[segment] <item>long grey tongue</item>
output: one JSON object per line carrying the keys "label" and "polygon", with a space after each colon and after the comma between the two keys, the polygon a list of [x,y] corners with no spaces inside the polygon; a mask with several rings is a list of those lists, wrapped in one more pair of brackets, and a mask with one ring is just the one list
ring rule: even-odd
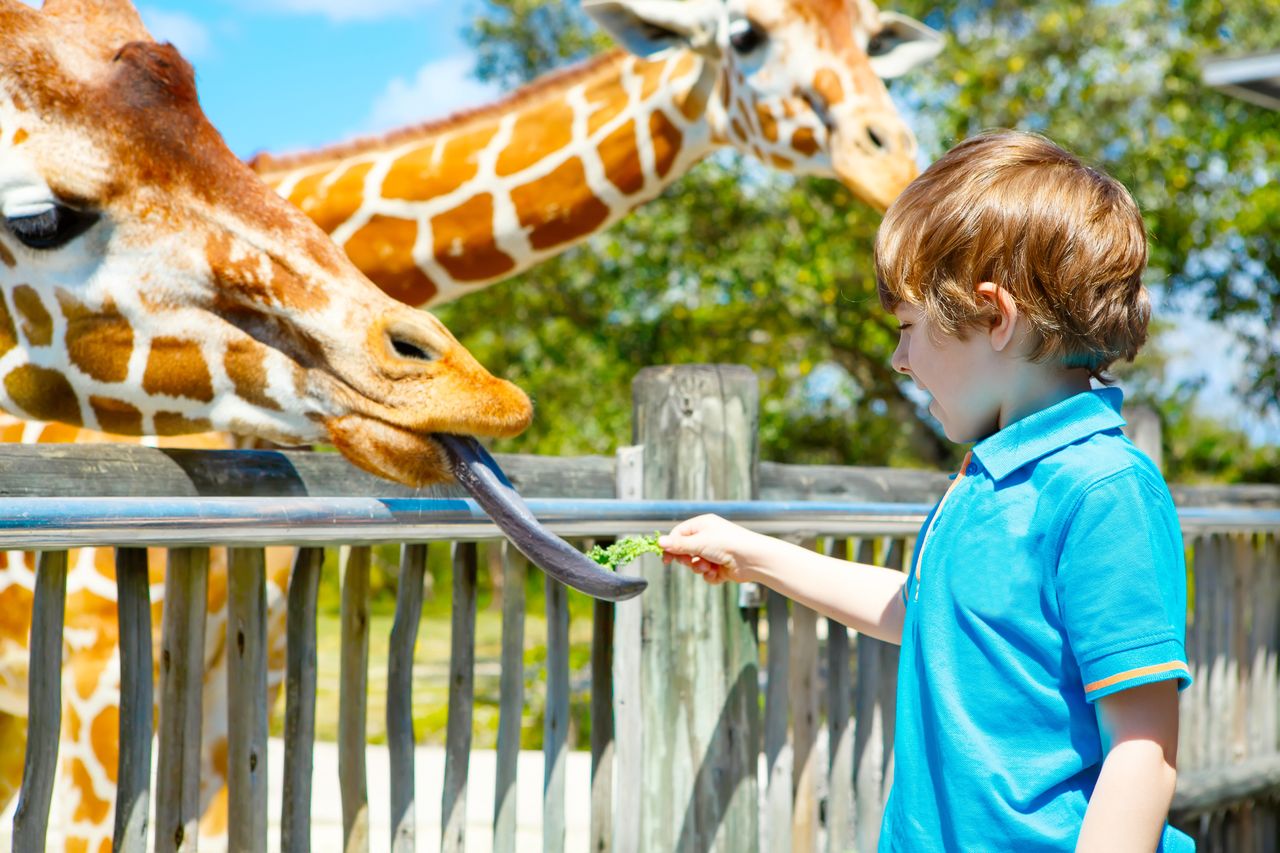
{"label": "long grey tongue", "polygon": [[435,434],[448,454],[455,477],[515,546],[547,574],[565,584],[598,599],[617,601],[633,598],[646,588],[647,582],[639,578],[619,575],[606,570],[541,525],[487,451],[474,438],[445,434]]}

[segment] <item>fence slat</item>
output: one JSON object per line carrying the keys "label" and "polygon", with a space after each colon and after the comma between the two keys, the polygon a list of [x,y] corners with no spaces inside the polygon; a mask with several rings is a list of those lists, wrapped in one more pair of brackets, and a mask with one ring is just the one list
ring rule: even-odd
{"label": "fence slat", "polygon": [[311,798],[315,734],[316,683],[317,679],[316,620],[318,588],[324,556],[322,548],[300,548],[296,554],[289,585],[287,610],[287,672],[284,740],[285,744],[281,829],[281,848],[284,853],[308,853],[310,849]]}
{"label": "fence slat", "polygon": [[[880,819],[891,778],[894,700],[897,667],[898,647],[860,633],[857,642],[858,656],[854,748],[854,777],[857,850],[875,850],[878,844]],[[881,564],[889,568],[902,569],[904,556],[904,542],[892,539]],[[872,563],[876,562],[865,551],[859,554]]]}
{"label": "fence slat", "polygon": [[[613,853],[639,853],[642,830],[642,809],[625,806],[642,802],[644,782],[642,695],[642,663],[641,658],[643,611],[642,596],[616,604],[614,616],[613,710],[614,714],[617,774],[615,802],[623,805],[614,814]],[[643,489],[643,446],[633,445],[620,448],[617,452],[616,497],[621,500],[639,499]],[[618,568],[619,574],[635,575],[641,572],[642,559]]]}
{"label": "fence slat", "polygon": [[56,774],[61,722],[62,644],[66,594],[67,554],[64,550],[40,552],[38,559],[29,647],[28,726],[22,785],[13,825],[15,851],[44,851],[54,781]]}
{"label": "fence slat", "polygon": [[415,742],[412,711],[412,690],[414,655],[422,611],[427,551],[426,544],[406,544],[402,546],[396,607],[389,648],[386,711],[387,738],[391,773],[390,784],[391,846],[393,853],[411,853],[415,848],[415,815],[414,754]]}
{"label": "fence slat", "polygon": [[[827,681],[828,747],[827,848],[830,853],[843,853],[853,847],[853,820],[851,807],[853,802],[852,770],[853,766],[853,720],[851,710],[852,685],[849,636],[847,627],[834,620],[827,620]],[[831,551],[832,555],[851,560],[860,559],[855,553],[855,542],[844,538]]]}
{"label": "fence slat", "polygon": [[120,704],[116,807],[114,821],[113,850],[119,853],[142,853],[146,847],[150,802],[150,776],[153,730],[153,667],[152,620],[147,550],[138,548],[119,548],[116,552],[117,609],[120,643],[121,699]]}
{"label": "fence slat", "polygon": [[791,845],[792,803],[792,755],[788,742],[790,639],[788,598],[770,589],[766,596],[768,636],[766,672],[767,682],[765,706],[764,739],[767,773],[767,787],[765,797],[765,850],[769,853],[787,853]]}
{"label": "fence slat", "polygon": [[818,672],[817,613],[808,607],[793,602],[792,616],[791,668],[789,675],[789,690],[792,707],[793,755],[791,847],[794,853],[813,853],[817,848],[818,811],[816,746],[818,726]]}
{"label": "fence slat", "polygon": [[261,548],[228,548],[228,616],[226,625],[228,657],[227,678],[228,702],[228,841],[231,850],[265,853],[267,842],[267,742],[268,730],[266,644],[265,554]]}
{"label": "fence slat", "polygon": [[342,576],[339,724],[339,772],[342,800],[345,853],[366,853],[369,849],[369,824],[366,769],[367,707],[369,635],[369,609],[371,549],[367,545],[346,549]]}
{"label": "fence slat", "polygon": [[613,626],[614,606],[611,602],[596,601],[593,606],[593,626],[591,660],[591,806],[589,851],[601,853],[608,850],[613,831],[612,804],[614,763],[613,704]]}
{"label": "fence slat", "polygon": [[208,595],[209,550],[205,548],[169,549],[162,620],[157,790],[164,793],[156,800],[155,853],[166,851],[188,851],[196,849],[200,805],[199,788],[201,753],[204,651]]}
{"label": "fence slat", "polygon": [[504,539],[500,545],[503,565],[503,596],[500,683],[500,711],[497,741],[494,819],[494,853],[515,853],[517,771],[524,695],[524,617],[527,564],[523,556]]}
{"label": "fence slat", "polygon": [[543,853],[563,853],[565,838],[565,773],[567,757],[567,734],[569,710],[569,618],[566,587],[548,577],[545,589],[545,603],[547,630],[547,655],[546,659],[547,695],[544,728]]}
{"label": "fence slat", "polygon": [[1191,573],[1189,593],[1194,601],[1189,613],[1188,635],[1186,642],[1193,682],[1180,699],[1179,754],[1179,770],[1191,771],[1207,765],[1208,747],[1208,701],[1210,677],[1210,614],[1209,589],[1215,581],[1210,552],[1210,537],[1203,535],[1191,539]]}
{"label": "fence slat", "polygon": [[476,599],[478,560],[476,543],[455,543],[453,551],[453,593],[448,711],[445,766],[442,802],[442,837],[441,848],[444,853],[461,853],[465,848],[466,810],[474,699],[474,674]]}

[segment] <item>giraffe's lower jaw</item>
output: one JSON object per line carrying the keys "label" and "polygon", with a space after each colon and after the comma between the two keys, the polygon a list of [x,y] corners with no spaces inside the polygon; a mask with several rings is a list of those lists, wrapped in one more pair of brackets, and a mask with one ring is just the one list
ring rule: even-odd
{"label": "giraffe's lower jaw", "polygon": [[493,459],[474,438],[436,433],[435,438],[445,449],[454,476],[516,547],[549,576],[573,588],[599,599],[618,601],[634,597],[645,589],[647,582],[639,578],[618,575],[603,568],[541,525],[536,519]]}

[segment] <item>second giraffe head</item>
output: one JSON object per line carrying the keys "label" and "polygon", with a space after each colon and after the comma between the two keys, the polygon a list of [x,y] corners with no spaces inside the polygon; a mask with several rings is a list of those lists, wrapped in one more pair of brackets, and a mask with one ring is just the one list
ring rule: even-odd
{"label": "second giraffe head", "polygon": [[900,75],[939,53],[942,41],[937,33],[909,17],[878,10],[870,0],[584,0],[584,9],[633,53],[649,58],[684,49],[708,60],[701,66],[690,58],[686,72],[704,75],[707,85],[696,86],[687,113],[704,109],[714,143],[733,146],[779,168],[803,174],[837,177],[864,201],[883,210],[917,174],[915,138],[893,106],[882,80]]}

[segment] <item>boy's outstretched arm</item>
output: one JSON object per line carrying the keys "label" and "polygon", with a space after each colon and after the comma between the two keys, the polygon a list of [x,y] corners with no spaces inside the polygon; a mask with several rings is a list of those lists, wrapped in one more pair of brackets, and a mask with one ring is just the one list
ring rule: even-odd
{"label": "boy's outstretched arm", "polygon": [[1097,853],[1101,851],[1156,851],[1176,786],[1176,754],[1178,734],[1178,681],[1166,680],[1133,687],[1099,698],[1101,721],[1111,742],[1096,786],[1088,805],[1077,847],[1078,853]]}
{"label": "boy's outstretched arm", "polygon": [[712,585],[727,581],[760,583],[863,634],[901,645],[905,606],[901,597],[906,574],[894,570],[827,557],[783,541],[755,533],[715,515],[703,515],[681,523],[658,541],[664,552],[664,562],[679,561]]}

